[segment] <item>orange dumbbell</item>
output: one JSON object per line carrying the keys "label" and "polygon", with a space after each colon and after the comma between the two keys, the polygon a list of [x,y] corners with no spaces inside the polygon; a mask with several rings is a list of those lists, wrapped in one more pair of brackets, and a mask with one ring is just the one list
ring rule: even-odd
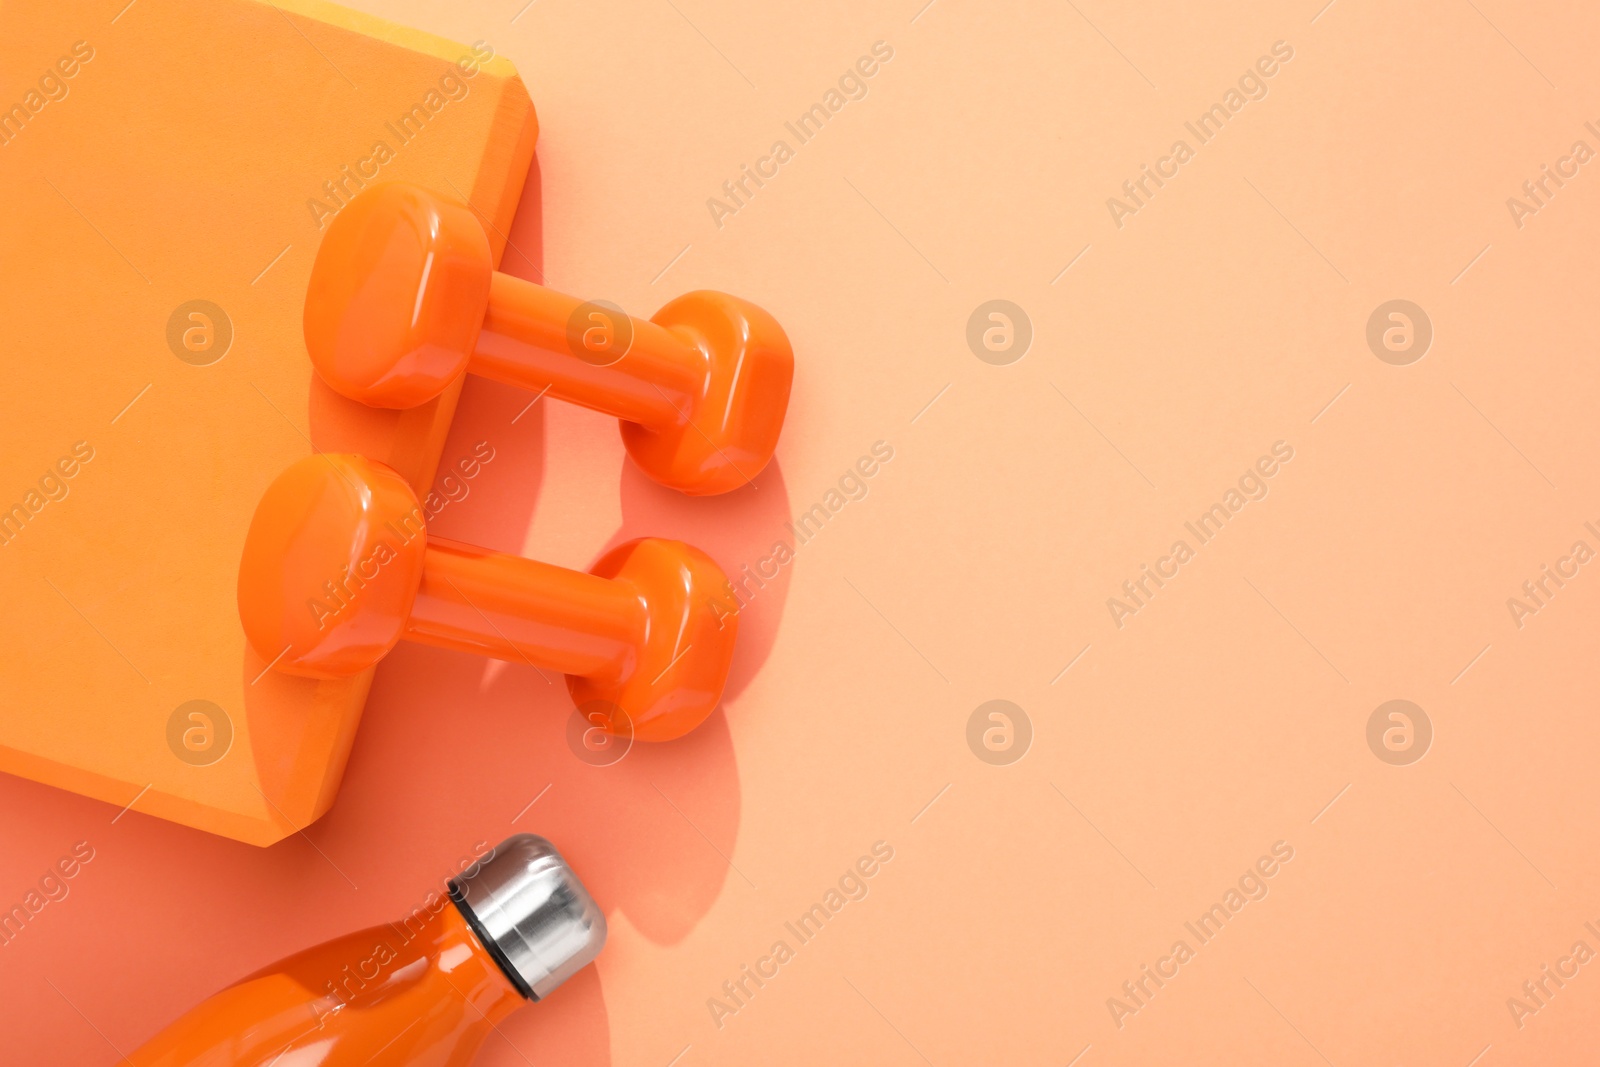
{"label": "orange dumbbell", "polygon": [[744,486],[770,461],[784,420],[793,376],[793,351],[781,326],[760,307],[725,294],[699,290],[674,299],[647,321],[496,271],[484,230],[467,206],[407,183],[383,183],[360,192],[330,223],[312,269],[303,319],[306,344],[318,373],[335,391],[371,406],[413,408],[436,396],[465,371],[612,414],[622,420],[622,440],[633,459],[653,480],[687,493],[706,496]]}
{"label": "orange dumbbell", "polygon": [[592,721],[648,741],[669,740],[689,732],[716,708],[724,687],[736,638],[738,606],[725,575],[706,554],[681,542],[647,538],[617,546],[586,573],[429,536],[420,504],[409,484],[391,468],[355,455],[312,455],[291,465],[265,490],[246,536],[237,596],[243,628],[255,651],[279,670],[314,677],[347,677],[374,665],[402,638],[534,665],[566,673],[570,694]]}

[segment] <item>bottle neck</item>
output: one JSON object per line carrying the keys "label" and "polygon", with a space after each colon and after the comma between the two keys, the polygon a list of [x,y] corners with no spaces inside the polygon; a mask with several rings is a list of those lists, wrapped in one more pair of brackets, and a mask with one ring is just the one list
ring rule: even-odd
{"label": "bottle neck", "polygon": [[190,1067],[221,1062],[243,1067],[299,1062],[293,1053],[304,1048],[316,1063],[412,1062],[422,1056],[441,1067],[468,1067],[494,1026],[528,1001],[517,990],[445,894],[433,893],[406,917],[316,946],[251,975],[200,1004],[128,1058],[137,1067]]}
{"label": "bottle neck", "polygon": [[315,981],[317,1029],[305,1038],[306,1043],[332,1035],[341,1052],[377,1052],[388,1042],[395,1063],[412,1062],[407,1048],[413,1046],[417,1054],[437,1043],[451,1049],[446,1067],[468,1067],[481,1044],[499,1022],[529,1001],[514,985],[452,901],[443,892],[433,892],[406,917],[323,945],[279,964],[282,973],[294,975],[298,982]]}

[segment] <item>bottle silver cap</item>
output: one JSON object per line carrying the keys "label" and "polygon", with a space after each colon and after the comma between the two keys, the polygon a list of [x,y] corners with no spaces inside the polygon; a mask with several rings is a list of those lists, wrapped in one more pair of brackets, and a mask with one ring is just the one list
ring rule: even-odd
{"label": "bottle silver cap", "polygon": [[531,999],[540,1000],[596,957],[605,942],[608,927],[603,913],[553,845],[542,837],[521,833],[500,843],[489,856],[448,883],[451,898],[517,989]]}

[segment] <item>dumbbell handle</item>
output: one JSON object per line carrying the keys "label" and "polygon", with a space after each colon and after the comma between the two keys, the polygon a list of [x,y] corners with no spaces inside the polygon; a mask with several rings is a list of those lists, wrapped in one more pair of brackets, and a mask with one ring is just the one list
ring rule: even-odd
{"label": "dumbbell handle", "polygon": [[420,585],[404,634],[408,639],[461,651],[531,664],[565,674],[589,676],[617,667],[644,641],[646,606],[636,591],[622,582],[429,535]]}
{"label": "dumbbell handle", "polygon": [[706,364],[691,343],[653,322],[625,316],[632,329],[632,343],[620,361],[600,367],[573,354],[568,341],[568,322],[585,301],[498,271],[492,273],[488,309],[468,368],[472,373],[535,392],[547,389],[552,396],[648,426],[671,426],[683,421],[695,397],[703,393]]}

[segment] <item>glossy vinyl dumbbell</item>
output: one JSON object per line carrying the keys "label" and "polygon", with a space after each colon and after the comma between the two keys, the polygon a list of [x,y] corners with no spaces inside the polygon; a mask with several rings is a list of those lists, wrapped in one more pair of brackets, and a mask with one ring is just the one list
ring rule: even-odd
{"label": "glossy vinyl dumbbell", "polygon": [[465,371],[612,414],[621,420],[624,446],[641,469],[659,483],[696,496],[727,492],[753,479],[772,457],[784,419],[793,375],[792,346],[770,314],[739,298],[712,291],[691,292],[667,304],[650,320],[636,320],[609,306],[583,301],[493,269],[489,243],[481,224],[466,206],[411,184],[385,182],[362,191],[330,223],[314,262],[305,306],[304,335],[315,368],[332,389],[363,404],[408,409],[434,398]]}
{"label": "glossy vinyl dumbbell", "polygon": [[608,931],[604,914],[553,846],[544,838],[522,833],[481,854],[448,884],[448,895],[432,892],[406,917],[318,945],[252,974],[201,1003],[122,1061],[137,1067],[401,1067],[466,1067],[501,1020],[530,1002],[540,1000],[599,955]]}
{"label": "glossy vinyl dumbbell", "polygon": [[572,697],[592,723],[645,740],[670,740],[690,731],[715,709],[724,688],[737,633],[738,606],[725,575],[706,554],[681,542],[647,538],[617,546],[586,573],[430,536],[417,497],[405,479],[388,467],[356,455],[309,455],[286,469],[265,491],[248,530],[239,573],[238,603],[244,630],[255,651],[281,671],[315,677],[348,677],[376,664],[402,638],[564,672]]}

